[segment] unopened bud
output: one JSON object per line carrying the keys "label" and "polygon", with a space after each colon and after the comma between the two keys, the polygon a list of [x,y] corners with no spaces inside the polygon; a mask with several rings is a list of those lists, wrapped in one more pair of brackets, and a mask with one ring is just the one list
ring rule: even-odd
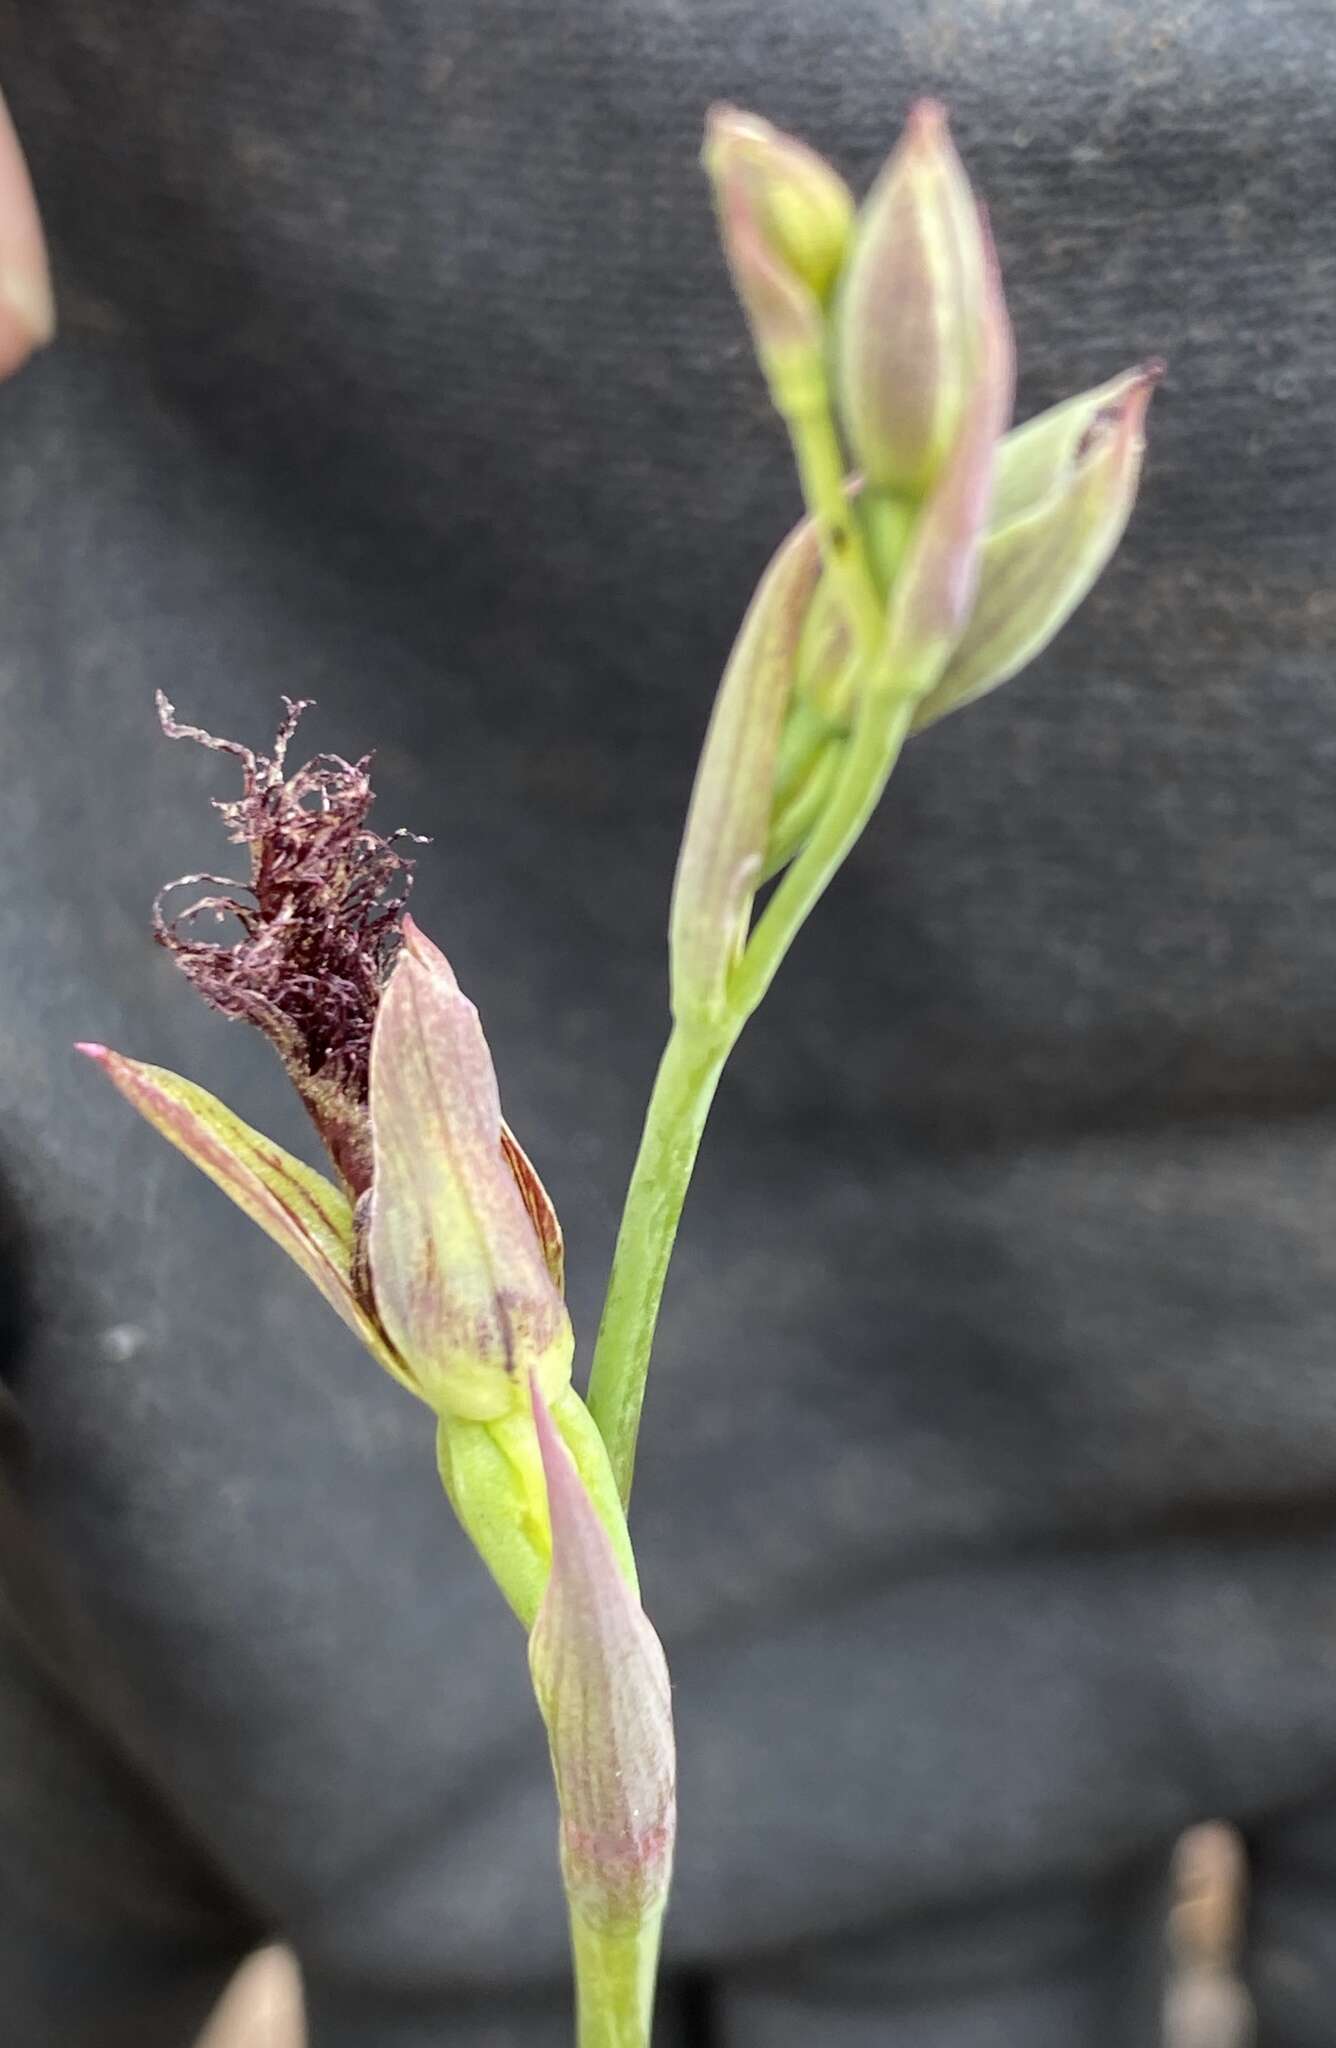
{"label": "unopened bud", "polygon": [[371,1052],[370,1111],[374,1163],[370,1221],[366,1236],[367,1265],[378,1318],[434,1408],[476,1421],[500,1418],[523,1401],[529,1374],[535,1374],[553,1399],[569,1379],[573,1340],[570,1323],[524,1198],[502,1148],[502,1121],[495,1074],[476,1011],[462,993],[447,960],[405,916],[403,945],[377,1012]]}
{"label": "unopened bud", "polygon": [[1007,681],[1047,645],[1091,588],[1122,538],[1135,499],[1144,451],[1144,419],[1161,366],[1150,363],[1048,412],[1009,436],[999,448],[992,523],[982,549],[978,590],[969,620],[938,681],[916,710],[913,729],[919,730]]}
{"label": "unopened bud", "polygon": [[752,329],[757,352],[781,407],[803,404],[823,393],[824,310],[839,276],[848,246],[855,207],[847,187],[830,165],[809,147],[758,117],[727,106],[717,106],[708,115],[703,160],[714,187],[722,241],[738,294]]}
{"label": "unopened bud", "polygon": [[905,132],[862,209],[837,308],[838,397],[852,449],[870,485],[910,496],[922,496],[939,476],[965,421],[982,351],[981,329],[987,312],[989,253],[974,196],[950,138],[945,111],[935,102],[922,100],[912,109]]}
{"label": "unopened bud", "polygon": [[529,1642],[533,1688],[547,1729],[559,1804],[562,1872],[573,1919],[598,1929],[623,1931],[658,1920],[669,1888],[676,1822],[675,1757],[669,1676],[661,1645],[538,1390],[534,1394],[534,1417],[546,1482],[551,1524],[552,1570]]}
{"label": "unopened bud", "polygon": [[809,521],[792,532],[769,564],[754,595],[721,681],[696,777],[675,881],[670,918],[670,964],[674,1016],[718,1018],[725,1008],[730,977],[746,938],[770,831],[780,737],[792,693],[803,622],[821,574],[817,531]]}

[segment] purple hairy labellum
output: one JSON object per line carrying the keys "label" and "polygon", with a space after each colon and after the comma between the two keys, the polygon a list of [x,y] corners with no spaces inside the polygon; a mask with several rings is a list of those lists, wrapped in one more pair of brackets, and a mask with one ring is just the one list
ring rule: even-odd
{"label": "purple hairy labellum", "polygon": [[[383,838],[366,823],[373,801],[368,756],[351,763],[335,755],[318,755],[290,774],[285,757],[306,703],[289,701],[270,757],[176,721],[172,705],[158,693],[163,731],[230,755],[242,764],[243,792],[235,799],[215,801],[231,840],[248,848],[251,873],[245,884],[209,874],[187,875],[168,889],[211,884],[215,890],[168,917],[163,908],[164,889],[154,907],[155,936],[207,1002],[225,1015],[255,1023],[275,1046],[347,1187],[355,1198],[371,1183],[371,1156],[367,1109],[372,1031],[381,994],[399,946],[412,868],[399,843],[418,836],[401,831]],[[201,939],[189,928],[207,915],[235,919],[242,935],[229,945]]]}

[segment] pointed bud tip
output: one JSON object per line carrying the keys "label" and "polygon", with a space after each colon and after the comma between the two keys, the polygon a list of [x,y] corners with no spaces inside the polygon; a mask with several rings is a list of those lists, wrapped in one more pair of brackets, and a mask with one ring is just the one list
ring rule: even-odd
{"label": "pointed bud tip", "polygon": [[926,146],[937,146],[949,133],[950,126],[948,112],[943,102],[931,96],[924,96],[911,105],[906,121],[906,134],[911,141]]}
{"label": "pointed bud tip", "polygon": [[1125,401],[1124,418],[1127,428],[1134,434],[1140,434],[1154,391],[1166,374],[1167,366],[1161,358],[1149,358],[1138,367]]}
{"label": "pointed bud tip", "polygon": [[579,1521],[584,1499],[571,1497],[583,1493],[572,1461],[560,1438],[537,1374],[531,1370],[528,1375],[534,1422],[548,1496],[550,1516],[557,1541]]}
{"label": "pointed bud tip", "polygon": [[1167,376],[1167,364],[1163,358],[1152,357],[1143,361],[1134,373],[1136,379],[1129,401],[1135,409],[1138,418],[1143,418],[1156,388]]}
{"label": "pointed bud tip", "polygon": [[1144,416],[1154,391],[1167,375],[1167,365],[1163,358],[1149,357],[1128,372],[1128,383],[1124,401],[1124,409],[1139,418]]}
{"label": "pointed bud tip", "polygon": [[403,952],[414,964],[434,975],[446,979],[453,990],[458,991],[458,980],[446,956],[424,933],[410,913],[404,912],[401,924]]}
{"label": "pointed bud tip", "polygon": [[763,118],[721,100],[712,104],[706,112],[700,157],[701,166],[716,185],[725,178],[730,167],[776,139],[776,132]]}
{"label": "pointed bud tip", "polygon": [[761,125],[756,118],[726,101],[717,101],[708,106],[705,117],[702,150],[702,160],[708,163],[711,156],[735,137],[755,134]]}
{"label": "pointed bud tip", "polygon": [[536,1433],[545,1470],[557,1455],[558,1437],[536,1373],[530,1372],[528,1377],[533,1407]]}
{"label": "pointed bud tip", "polygon": [[109,1048],[97,1042],[79,1041],[74,1044],[75,1051],[101,1064],[105,1064],[109,1062],[112,1056]]}
{"label": "pointed bud tip", "polygon": [[1122,385],[1089,421],[1074,451],[1074,462],[1079,465],[1111,436],[1119,436],[1124,446],[1139,442],[1149,404],[1155,389],[1166,373],[1166,365],[1161,358],[1150,358],[1128,372]]}

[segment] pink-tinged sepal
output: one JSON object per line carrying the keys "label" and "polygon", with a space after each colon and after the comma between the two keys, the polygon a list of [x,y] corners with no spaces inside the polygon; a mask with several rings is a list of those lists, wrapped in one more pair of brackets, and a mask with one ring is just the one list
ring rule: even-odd
{"label": "pink-tinged sepal", "polygon": [[551,1515],[552,1566],[529,1645],[531,1676],[548,1734],[559,1801],[562,1870],[573,1917],[591,1927],[631,1929],[658,1916],[668,1895],[676,1825],[675,1756],[669,1676],[660,1642],[614,1552],[610,1538],[537,1391],[533,1408]]}
{"label": "pink-tinged sepal", "polygon": [[569,1380],[573,1341],[570,1323],[529,1208],[503,1148],[501,1112],[495,1074],[476,1010],[463,994],[445,956],[405,916],[402,947],[380,1002],[371,1046],[370,1083],[373,1177],[366,1251],[376,1312],[391,1341],[435,1408],[479,1422],[503,1417],[527,1398],[527,1377],[534,1373],[552,1399]]}
{"label": "pink-tinged sepal", "polygon": [[1120,542],[1135,501],[1145,447],[1144,418],[1162,367],[1152,362],[1050,411],[1006,438],[1000,449],[988,533],[981,554],[977,595],[967,624],[936,684],[917,708],[913,729],[919,730],[1004,683],[1042,651],[1087,594]]}
{"label": "pink-tinged sepal", "polygon": [[244,1122],[206,1090],[165,1069],[135,1060],[94,1043],[77,1048],[97,1063],[122,1094],[158,1132],[187,1156],[290,1256],[387,1371],[416,1393],[421,1391],[361,1301],[354,1284],[354,1231],[352,1210],[343,1191]]}

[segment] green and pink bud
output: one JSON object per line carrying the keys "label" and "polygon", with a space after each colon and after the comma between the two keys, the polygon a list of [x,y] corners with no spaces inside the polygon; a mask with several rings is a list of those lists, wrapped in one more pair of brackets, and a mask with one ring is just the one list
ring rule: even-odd
{"label": "green and pink bud", "polygon": [[738,295],[751,328],[758,357],[783,411],[824,402],[825,315],[846,258],[854,215],[853,199],[842,179],[817,152],[758,117],[721,104],[708,114],[702,159],[714,189],[722,242]]}
{"label": "green and pink bud", "polygon": [[671,1876],[676,1823],[675,1756],[669,1676],[660,1641],[642,1609],[629,1556],[620,1558],[537,1388],[533,1411],[547,1491],[551,1534],[551,1571],[528,1645],[532,1681],[548,1734],[559,1804],[561,1866],[578,1942],[581,1928],[617,1934],[647,1928],[655,1939]]}
{"label": "green and pink bud", "polygon": [[1093,586],[1122,538],[1136,497],[1145,449],[1145,416],[1162,366],[1150,362],[1053,409],[1008,436],[999,448],[988,530],[980,556],[978,586],[967,623],[936,683],[916,708],[913,730],[919,730],[1006,682],[1045,648]]}
{"label": "green and pink bud", "polygon": [[964,429],[987,348],[986,325],[993,316],[989,237],[939,104],[924,100],[913,108],[902,138],[862,208],[836,308],[836,378],[840,409],[854,457],[870,489],[918,499],[933,488]]}
{"label": "green and pink bud", "polygon": [[809,522],[792,533],[765,570],[740,629],[717,694],[694,785],[675,881],[670,914],[670,980],[674,1016],[708,1025],[726,1010],[731,976],[746,941],[755,893],[761,882],[774,809],[780,742],[793,695],[803,625],[822,575],[817,532]]}

